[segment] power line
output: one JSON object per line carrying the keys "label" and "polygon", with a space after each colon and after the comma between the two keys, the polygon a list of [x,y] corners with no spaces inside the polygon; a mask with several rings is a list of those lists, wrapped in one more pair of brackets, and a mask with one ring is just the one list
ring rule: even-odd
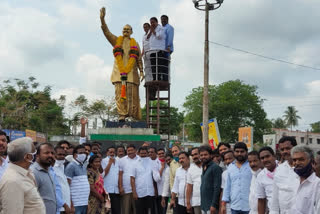
{"label": "power line", "polygon": [[254,53],[246,50],[244,50],[237,48],[232,47],[228,45],[223,44],[211,41],[208,41],[211,43],[220,46],[230,49],[240,52],[256,56],[270,60],[279,62],[288,64],[302,67],[314,70],[320,70],[320,68],[316,68],[314,67],[301,64],[299,64],[287,61],[280,59],[275,58],[263,55]]}

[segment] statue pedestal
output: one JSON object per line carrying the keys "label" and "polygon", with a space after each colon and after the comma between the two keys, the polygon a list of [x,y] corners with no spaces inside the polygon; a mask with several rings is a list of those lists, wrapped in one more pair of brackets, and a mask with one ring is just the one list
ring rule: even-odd
{"label": "statue pedestal", "polygon": [[163,148],[164,146],[160,139],[160,135],[155,135],[152,128],[136,128],[126,127],[126,125],[122,125],[123,128],[106,128],[92,129],[88,129],[88,134],[90,142],[97,141],[102,143],[102,152],[104,152],[108,147],[113,146],[117,146],[121,145],[126,146],[130,144],[134,144],[137,149],[145,142],[150,142],[152,146],[159,148]]}

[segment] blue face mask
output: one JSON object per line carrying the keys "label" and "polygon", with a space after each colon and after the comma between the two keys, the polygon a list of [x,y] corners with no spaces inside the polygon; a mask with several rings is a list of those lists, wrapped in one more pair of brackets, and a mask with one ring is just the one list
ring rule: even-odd
{"label": "blue face mask", "polygon": [[179,157],[173,157],[173,158],[177,163],[179,161]]}
{"label": "blue face mask", "polygon": [[90,154],[90,157],[94,155],[94,153],[90,152],[89,156]]}

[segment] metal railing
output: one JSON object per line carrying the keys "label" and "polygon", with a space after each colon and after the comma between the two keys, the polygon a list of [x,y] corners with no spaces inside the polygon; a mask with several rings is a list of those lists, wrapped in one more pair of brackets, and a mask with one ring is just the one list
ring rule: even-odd
{"label": "metal railing", "polygon": [[145,81],[145,82],[160,81],[165,81],[170,83],[170,66],[171,60],[170,53],[167,52],[162,50],[152,50],[145,52],[145,53],[143,57],[144,61]]}

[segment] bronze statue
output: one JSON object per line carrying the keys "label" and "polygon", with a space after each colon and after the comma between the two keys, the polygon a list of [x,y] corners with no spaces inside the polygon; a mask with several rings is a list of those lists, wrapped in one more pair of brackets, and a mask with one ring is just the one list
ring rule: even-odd
{"label": "bronze statue", "polygon": [[[111,78],[112,83],[115,87],[115,96],[119,117],[119,121],[124,121],[127,117],[131,117],[136,120],[141,120],[141,113],[139,93],[140,78],[142,82],[144,78],[142,61],[140,48],[138,44],[131,36],[132,32],[133,33],[131,25],[125,25],[122,32],[123,36],[118,37],[111,33],[108,28],[105,21],[105,8],[103,7],[100,11],[101,28],[105,36],[111,45],[114,47],[113,51],[115,59],[112,73]],[[140,76],[138,73],[138,68],[140,71]]]}

